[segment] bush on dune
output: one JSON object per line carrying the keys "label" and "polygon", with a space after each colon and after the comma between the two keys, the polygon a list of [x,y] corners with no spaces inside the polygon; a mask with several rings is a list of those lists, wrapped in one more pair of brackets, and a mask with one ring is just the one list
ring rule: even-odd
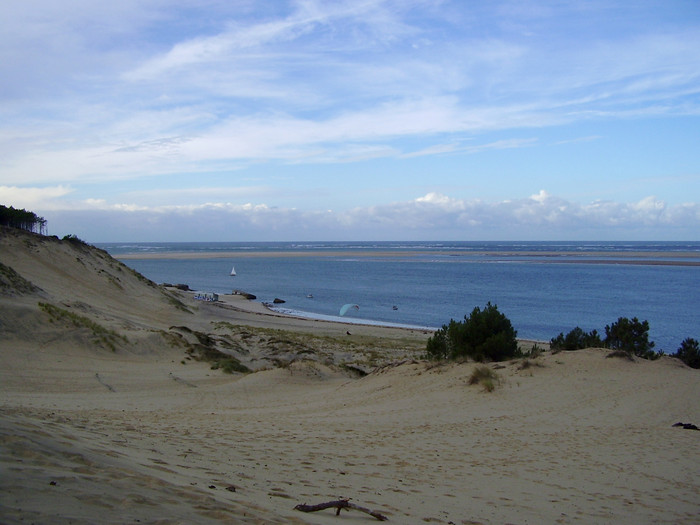
{"label": "bush on dune", "polygon": [[652,350],[656,343],[649,341],[649,324],[647,320],[641,321],[635,317],[631,319],[620,316],[617,321],[605,327],[605,339],[602,341],[596,330],[587,333],[577,326],[566,335],[561,333],[550,341],[550,347],[553,351],[566,350],[576,350],[585,348],[602,347],[612,350],[608,357],[622,357],[631,359],[635,356],[647,359],[656,359],[663,355],[663,351],[656,352]]}
{"label": "bush on dune", "polygon": [[431,359],[450,359],[469,358],[479,361],[501,361],[518,356],[517,334],[508,318],[498,310],[497,306],[489,302],[483,310],[478,307],[474,308],[469,317],[465,316],[463,321],[459,322],[452,320],[434,333],[429,339],[426,346],[427,357]]}
{"label": "bush on dune", "polygon": [[695,338],[686,338],[681,344],[676,353],[671,356],[677,358],[684,362],[688,366],[696,369],[700,368],[700,344]]}
{"label": "bush on dune", "polygon": [[649,341],[648,334],[649,328],[649,324],[646,320],[641,322],[635,317],[631,319],[620,317],[616,322],[605,326],[605,332],[606,336],[604,342],[605,346],[615,351],[623,351],[641,358],[650,359],[654,359],[660,356],[651,349],[656,345]]}
{"label": "bush on dune", "polygon": [[566,350],[568,351],[596,347],[602,347],[603,343],[597,331],[593,330],[587,333],[579,327],[576,327],[567,334],[560,333],[557,337],[550,340],[550,347],[553,351],[560,350]]}

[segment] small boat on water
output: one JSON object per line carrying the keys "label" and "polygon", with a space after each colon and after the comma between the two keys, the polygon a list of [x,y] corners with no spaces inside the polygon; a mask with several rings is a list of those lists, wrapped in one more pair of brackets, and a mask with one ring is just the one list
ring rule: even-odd
{"label": "small boat on water", "polygon": [[307,294],[307,295],[306,297],[311,299],[312,297],[313,299],[313,295],[311,294]]}
{"label": "small boat on water", "polygon": [[230,274],[230,276],[235,276],[237,275],[235,269],[235,267],[232,267]]}

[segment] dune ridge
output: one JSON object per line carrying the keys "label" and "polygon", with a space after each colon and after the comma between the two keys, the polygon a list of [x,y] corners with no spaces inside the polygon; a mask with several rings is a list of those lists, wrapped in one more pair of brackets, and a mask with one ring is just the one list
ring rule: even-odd
{"label": "dune ridge", "polygon": [[[610,359],[602,349],[542,354],[539,358],[488,365],[499,375],[499,386],[491,393],[469,382],[474,363],[433,364],[419,359],[428,334],[418,331],[332,323],[278,316],[237,296],[226,296],[221,304],[200,303],[189,294],[152,284],[100,250],[85,245],[3,228],[0,233],[0,345],[4,365],[0,369],[0,520],[4,523],[372,523],[374,518],[351,510],[336,517],[334,509],[308,514],[293,510],[297,504],[314,504],[344,498],[382,513],[395,523],[696,523],[700,508],[700,432],[671,426],[678,421],[700,423],[700,373],[667,356],[656,361]],[[223,358],[217,351],[256,372],[227,374],[211,365]]]}

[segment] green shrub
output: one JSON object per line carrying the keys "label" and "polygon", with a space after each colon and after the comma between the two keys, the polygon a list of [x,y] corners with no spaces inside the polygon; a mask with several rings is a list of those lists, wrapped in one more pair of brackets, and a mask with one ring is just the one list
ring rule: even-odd
{"label": "green shrub", "polygon": [[[427,341],[426,350],[427,357],[431,359],[440,360],[450,358],[450,350],[449,350],[447,334],[449,329],[447,325],[443,325],[443,327],[435,332]],[[450,325],[456,322],[451,320]]]}
{"label": "green shrub", "polygon": [[606,347],[615,350],[621,350],[642,358],[649,359],[656,359],[660,354],[653,352],[654,343],[649,341],[648,336],[649,324],[647,320],[641,322],[635,317],[631,319],[620,317],[616,322],[611,325],[606,325],[605,330],[606,337],[604,343]]}
{"label": "green shrub", "polygon": [[600,338],[597,331],[593,330],[588,333],[579,327],[578,326],[565,335],[561,332],[556,338],[551,339],[550,344],[550,348],[553,350],[575,350],[596,347],[602,347],[603,343]]}
{"label": "green shrub", "polygon": [[69,243],[75,247],[82,248],[82,249],[92,247],[88,243],[79,238],[77,235],[71,234],[63,236],[62,240]]}
{"label": "green shrub", "polygon": [[686,338],[681,344],[676,353],[671,356],[679,359],[689,366],[696,369],[700,368],[700,346],[697,340],[692,338]]}
{"label": "green shrub", "polygon": [[429,338],[426,347],[426,355],[432,359],[448,359],[471,358],[477,361],[489,360],[494,361],[499,361],[518,356],[517,334],[508,318],[498,310],[497,306],[489,302],[483,310],[476,306],[467,319],[466,315],[463,322],[451,320],[449,324],[445,325]]}

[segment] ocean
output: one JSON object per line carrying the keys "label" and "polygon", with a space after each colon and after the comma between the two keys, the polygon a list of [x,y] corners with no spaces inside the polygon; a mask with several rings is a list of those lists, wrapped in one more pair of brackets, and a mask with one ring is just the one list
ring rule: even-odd
{"label": "ocean", "polygon": [[[547,341],[576,327],[601,332],[620,317],[636,318],[650,322],[650,338],[658,349],[672,354],[686,337],[700,338],[700,242],[327,242],[281,243],[110,243],[97,245],[156,283],[187,284],[194,290],[222,293],[242,290],[256,295],[258,301],[271,302],[276,298],[286,301],[276,308],[284,312],[314,318],[437,329],[452,319],[461,320],[477,306],[482,307],[491,302],[510,319],[520,338]],[[340,318],[340,308],[347,303],[359,305]],[[229,276],[234,265],[237,276]]]}

